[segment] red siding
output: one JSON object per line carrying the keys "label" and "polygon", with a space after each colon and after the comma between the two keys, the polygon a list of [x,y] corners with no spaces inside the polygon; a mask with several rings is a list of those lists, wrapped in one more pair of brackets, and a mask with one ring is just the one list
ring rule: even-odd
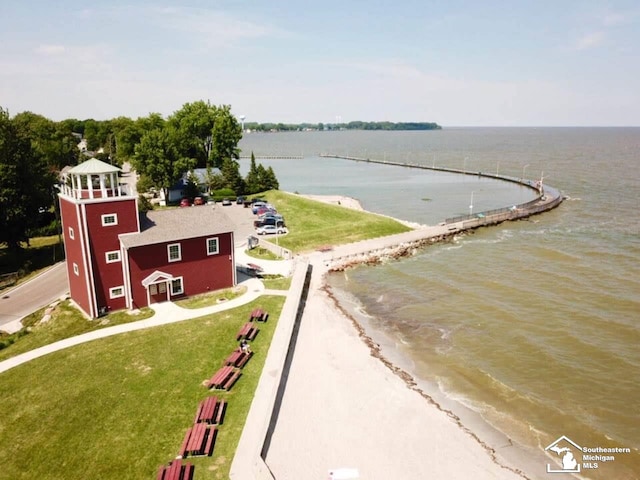
{"label": "red siding", "polygon": [[[147,295],[145,287],[141,283],[146,277],[158,270],[176,277],[183,277],[184,295],[170,297],[174,300],[183,297],[230,287],[234,284],[233,242],[231,233],[217,235],[219,246],[219,254],[207,256],[207,237],[202,237],[173,242],[136,247],[129,250],[129,257],[132,287],[133,307],[147,306]],[[181,261],[169,263],[167,245],[173,243],[181,243]]]}
{"label": "red siding", "polygon": [[[65,251],[70,293],[71,297],[87,314],[91,314],[90,302],[88,293],[87,280],[87,273],[83,259],[82,244],[83,232],[78,222],[79,205],[60,196],[60,205]],[[69,228],[72,228],[74,232],[74,239],[70,239]],[[79,275],[76,275],[73,268],[74,262],[78,267]]]}
{"label": "red siding", "polygon": [[[111,299],[109,293],[109,288],[124,286],[125,281],[123,277],[122,261],[111,263],[106,262],[106,252],[120,250],[119,234],[138,231],[138,214],[134,197],[110,202],[86,203],[86,212],[95,288],[96,292],[96,299],[98,308],[107,307],[111,310],[118,310],[126,307],[126,297]],[[117,214],[117,225],[102,226],[102,216],[110,214]]]}

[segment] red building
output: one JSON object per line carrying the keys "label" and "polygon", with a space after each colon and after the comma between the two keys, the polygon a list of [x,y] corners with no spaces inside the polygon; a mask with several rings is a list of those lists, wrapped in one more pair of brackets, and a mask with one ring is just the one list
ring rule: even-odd
{"label": "red building", "polygon": [[120,169],[95,159],[91,159],[69,170],[67,184],[62,186],[59,195],[71,299],[90,317],[96,317],[109,310],[144,307],[156,302],[171,300],[236,285],[234,251],[233,223],[222,211],[205,206],[149,212],[139,215],[137,209],[137,198],[126,185],[118,184],[118,173]]}

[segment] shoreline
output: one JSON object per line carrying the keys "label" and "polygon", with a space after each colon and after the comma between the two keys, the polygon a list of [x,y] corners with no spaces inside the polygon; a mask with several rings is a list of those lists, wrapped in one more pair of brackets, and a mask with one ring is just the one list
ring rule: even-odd
{"label": "shoreline", "polygon": [[425,478],[469,479],[532,480],[540,477],[529,473],[535,471],[533,463],[526,471],[504,457],[500,450],[514,447],[503,441],[497,448],[488,442],[456,414],[426,392],[411,375],[391,361],[360,323],[347,313],[325,286],[326,265],[314,261],[314,270],[297,340],[295,353],[270,446],[265,459],[274,478],[281,480],[308,478],[326,478],[331,469],[344,468],[356,469],[362,479],[401,478],[405,480],[421,480]]}
{"label": "shoreline", "polygon": [[323,278],[323,285],[321,289],[333,303],[334,308],[350,323],[357,332],[360,339],[370,350],[370,355],[375,358],[403,381],[408,389],[418,394],[431,406],[448,416],[458,427],[476,441],[486,452],[497,466],[509,470],[525,479],[538,478],[530,474],[549,460],[542,450],[533,449],[514,440],[506,433],[490,423],[482,414],[463,402],[460,397],[452,397],[435,383],[421,378],[416,371],[415,364],[393,336],[371,324],[368,313],[359,311],[359,307],[355,303],[351,304],[347,297],[349,293],[336,287],[332,287],[327,280],[326,275],[333,272],[327,272]]}
{"label": "shoreline", "polygon": [[[381,253],[343,260],[342,264],[323,260],[322,255],[312,254],[310,259],[314,269],[309,296],[302,320],[295,355],[270,449],[265,460],[277,480],[300,478],[324,478],[332,468],[357,468],[362,478],[386,478],[423,479],[427,473],[433,478],[467,479],[534,479],[546,460],[543,451],[527,451],[460,402],[415,376],[391,338],[381,339],[385,334],[355,317],[327,282],[328,273],[361,264],[376,264],[388,258],[398,258],[413,254],[417,248],[403,246]],[[342,196],[329,196],[325,203],[344,204]],[[322,196],[314,195],[312,199],[322,201]]]}

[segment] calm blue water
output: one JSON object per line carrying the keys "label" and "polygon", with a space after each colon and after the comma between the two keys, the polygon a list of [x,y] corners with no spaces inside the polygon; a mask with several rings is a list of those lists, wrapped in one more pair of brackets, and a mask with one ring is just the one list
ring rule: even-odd
{"label": "calm blue water", "polygon": [[302,193],[341,194],[357,197],[366,209],[430,225],[450,216],[467,212],[473,191],[474,212],[527,201],[528,192],[512,185],[462,176],[320,158],[322,152],[489,171],[544,180],[570,197],[557,209],[531,219],[479,230],[452,243],[427,248],[414,257],[379,266],[358,268],[330,278],[331,285],[348,293],[371,318],[371,327],[395,339],[402,353],[414,363],[414,374],[481,413],[484,418],[516,441],[536,449],[565,434],[580,445],[629,447],[637,450],[583,474],[590,478],[640,478],[640,419],[637,406],[640,395],[640,200],[640,128],[461,128],[430,132],[311,132],[246,135],[240,144],[244,154],[305,154],[305,160],[271,161],[283,189]]}

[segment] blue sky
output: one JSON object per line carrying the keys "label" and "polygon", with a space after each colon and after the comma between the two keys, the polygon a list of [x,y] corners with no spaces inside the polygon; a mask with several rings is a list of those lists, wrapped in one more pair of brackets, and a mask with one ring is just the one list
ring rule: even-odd
{"label": "blue sky", "polygon": [[410,1],[349,0],[299,1],[277,0],[152,2],[148,1],[0,1],[0,105],[14,114],[27,110],[58,120],[71,117],[105,119],[123,115],[135,118],[155,111],[167,116],[187,102],[203,99],[216,104],[230,104],[235,115],[246,115],[247,121],[273,122],[398,121],[434,121],[446,126],[491,126],[640,125],[640,4],[636,1]]}

